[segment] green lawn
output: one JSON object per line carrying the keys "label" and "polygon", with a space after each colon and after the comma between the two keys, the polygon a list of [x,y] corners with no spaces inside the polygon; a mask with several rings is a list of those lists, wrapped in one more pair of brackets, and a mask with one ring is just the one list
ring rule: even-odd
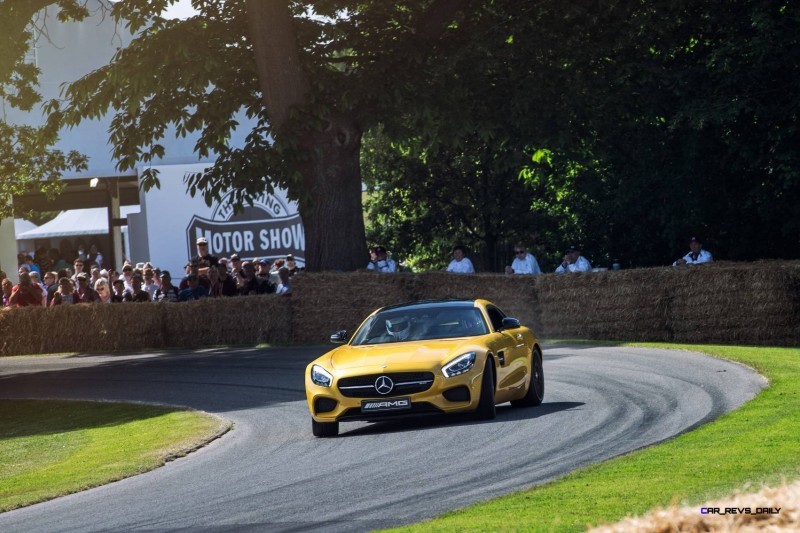
{"label": "green lawn", "polygon": [[579,470],[546,485],[513,494],[444,515],[431,521],[398,529],[404,531],[581,531],[592,525],[618,521],[628,515],[639,515],[656,506],[667,507],[674,502],[699,506],[704,503],[741,489],[757,490],[762,484],[778,484],[783,480],[800,479],[800,349],[693,345],[640,344],[635,346],[692,350],[744,363],[769,379],[770,386],[741,408],[695,430],[662,444]]}
{"label": "green lawn", "polygon": [[221,434],[229,428],[229,422],[204,413],[149,405],[94,402],[30,400],[0,400],[0,511],[9,510],[152,470],[172,458],[183,455]]}

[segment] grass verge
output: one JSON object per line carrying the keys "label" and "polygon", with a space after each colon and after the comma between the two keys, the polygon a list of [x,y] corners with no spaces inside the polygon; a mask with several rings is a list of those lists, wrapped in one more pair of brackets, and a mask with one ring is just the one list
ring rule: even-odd
{"label": "grass verge", "polygon": [[0,400],[0,512],[31,504],[107,483],[154,469],[167,461],[186,454],[225,432],[229,427],[229,422],[205,413],[151,405],[79,401],[24,400]]}
{"label": "grass verge", "polygon": [[590,526],[617,521],[628,515],[640,515],[657,506],[665,507],[677,503],[700,506],[704,503],[727,495],[738,489],[757,488],[762,484],[777,484],[800,477],[800,348],[746,347],[639,343],[614,345],[691,350],[747,364],[769,379],[770,386],[742,407],[710,423],[667,442],[576,471],[556,481],[449,513],[431,521],[396,529],[400,531],[582,531]]}

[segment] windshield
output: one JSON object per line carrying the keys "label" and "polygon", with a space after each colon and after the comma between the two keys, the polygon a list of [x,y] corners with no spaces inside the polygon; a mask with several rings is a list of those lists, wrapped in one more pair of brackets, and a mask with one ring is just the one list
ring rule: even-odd
{"label": "windshield", "polygon": [[479,309],[472,307],[428,307],[415,309],[403,308],[388,309],[380,312],[368,319],[353,338],[352,345],[378,344],[393,342],[403,342],[484,335],[488,333],[488,328]]}

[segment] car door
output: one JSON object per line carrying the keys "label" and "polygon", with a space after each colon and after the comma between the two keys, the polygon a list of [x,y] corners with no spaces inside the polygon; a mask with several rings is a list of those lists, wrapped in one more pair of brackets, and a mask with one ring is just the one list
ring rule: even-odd
{"label": "car door", "polygon": [[496,402],[500,403],[519,396],[519,389],[525,385],[525,380],[529,371],[530,363],[528,356],[528,351],[523,332],[523,328],[504,329],[502,324],[505,314],[495,306],[487,306],[487,313],[494,330],[499,336],[495,353],[498,361],[497,376],[498,389],[496,395]]}

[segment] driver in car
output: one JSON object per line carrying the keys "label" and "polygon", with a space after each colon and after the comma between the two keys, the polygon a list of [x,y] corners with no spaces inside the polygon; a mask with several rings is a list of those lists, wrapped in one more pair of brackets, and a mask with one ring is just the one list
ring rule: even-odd
{"label": "driver in car", "polygon": [[392,318],[385,321],[387,333],[397,341],[403,341],[409,338],[411,327],[411,320],[407,317],[395,317],[397,318]]}

